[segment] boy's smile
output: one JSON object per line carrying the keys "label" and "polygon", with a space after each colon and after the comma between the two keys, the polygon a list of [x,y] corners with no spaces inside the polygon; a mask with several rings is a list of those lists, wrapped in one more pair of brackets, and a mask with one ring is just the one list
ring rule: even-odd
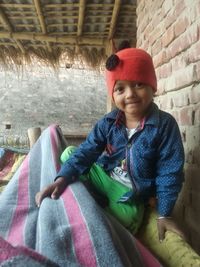
{"label": "boy's smile", "polygon": [[151,87],[147,85],[138,82],[132,81],[126,81],[118,80],[115,85],[114,87],[113,94],[113,99],[116,106],[125,113],[126,119],[130,119],[139,120],[145,115],[145,113],[153,99],[153,91]]}

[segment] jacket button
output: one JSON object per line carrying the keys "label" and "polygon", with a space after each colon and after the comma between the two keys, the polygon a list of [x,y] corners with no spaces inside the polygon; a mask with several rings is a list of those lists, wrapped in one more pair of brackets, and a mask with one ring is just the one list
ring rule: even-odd
{"label": "jacket button", "polygon": [[128,143],[127,146],[129,149],[131,147],[131,143]]}

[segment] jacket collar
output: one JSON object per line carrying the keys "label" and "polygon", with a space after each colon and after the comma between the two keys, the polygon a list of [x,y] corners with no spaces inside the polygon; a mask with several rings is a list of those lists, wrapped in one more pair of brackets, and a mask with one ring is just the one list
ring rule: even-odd
{"label": "jacket collar", "polygon": [[[158,126],[159,122],[159,111],[158,106],[154,103],[152,102],[149,108],[149,110],[146,116],[141,120],[140,125],[140,129],[143,129],[144,125],[152,125],[156,127]],[[124,112],[123,112],[117,108],[115,109],[106,115],[107,117],[107,118],[111,119],[115,121],[116,126],[120,126],[125,124],[125,117]]]}

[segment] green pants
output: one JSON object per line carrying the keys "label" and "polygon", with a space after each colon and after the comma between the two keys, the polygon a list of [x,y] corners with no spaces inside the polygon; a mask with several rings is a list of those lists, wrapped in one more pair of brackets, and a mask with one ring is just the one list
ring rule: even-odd
{"label": "green pants", "polygon": [[[79,177],[81,181],[89,181],[101,195],[108,197],[109,202],[108,206],[104,209],[116,218],[128,229],[133,233],[136,233],[142,221],[143,217],[144,209],[144,205],[135,200],[129,200],[128,202],[118,203],[118,199],[131,189],[122,184],[117,181],[113,180],[101,167],[96,164],[93,164],[90,170],[86,175],[82,175]],[[70,146],[65,149],[60,158],[62,163],[68,160],[71,154],[75,151],[76,147]]]}

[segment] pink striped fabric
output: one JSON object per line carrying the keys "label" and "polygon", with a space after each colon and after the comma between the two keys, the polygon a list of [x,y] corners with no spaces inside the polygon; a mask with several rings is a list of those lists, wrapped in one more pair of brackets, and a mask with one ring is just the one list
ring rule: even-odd
{"label": "pink striped fabric", "polygon": [[[96,257],[92,242],[88,231],[85,222],[73,193],[70,188],[69,186],[65,192],[64,192],[62,196],[70,225],[71,225],[71,230],[74,247],[75,252],[77,259],[81,266],[93,267],[97,267]],[[85,250],[83,254],[83,252],[84,248]]]}
{"label": "pink striped fabric", "polygon": [[28,177],[29,165],[29,156],[27,156],[23,162],[23,163],[20,170],[18,181],[18,191],[16,207],[14,213],[10,227],[7,239],[7,241],[14,245],[18,245],[17,244],[23,245],[24,243],[24,238],[23,234],[26,218],[28,214],[29,208],[29,202],[28,185],[28,181],[29,175]]}
{"label": "pink striped fabric", "polygon": [[[2,263],[10,260],[10,265],[8,266],[15,266],[15,261],[18,267],[19,265],[17,264],[20,262],[16,261],[15,257],[20,256],[21,256],[21,264],[23,261],[23,256],[29,257],[29,258],[33,259],[33,263],[31,266],[35,265],[37,263],[41,263],[42,265],[40,266],[58,267],[58,265],[50,261],[47,258],[31,249],[27,248],[28,247],[18,246],[14,247],[9,243],[7,241],[0,237],[0,263]],[[26,260],[24,260],[24,264],[19,266],[27,266],[26,265]]]}
{"label": "pink striped fabric", "polygon": [[11,244],[10,244],[2,238],[0,236],[0,262],[4,261],[8,259],[18,255],[19,253],[15,250],[11,250],[12,247]]}
{"label": "pink striped fabric", "polygon": [[56,166],[56,171],[58,172],[60,168],[59,159],[58,161],[59,157],[58,152],[59,154],[58,147],[59,147],[58,144],[57,134],[55,130],[55,125],[52,125],[49,127],[50,131],[50,136],[51,140],[52,152],[54,158],[55,168]]}
{"label": "pink striped fabric", "polygon": [[[76,258],[77,256],[77,260],[81,265],[82,266],[95,267],[97,266],[96,257],[87,227],[76,200],[70,188],[66,188],[68,189],[63,193],[62,197],[66,211],[69,222],[71,226],[71,230],[74,247]],[[57,172],[60,167],[58,163],[58,151],[57,136],[55,130],[53,126],[51,126],[50,129],[51,142],[55,165],[57,170]],[[83,253],[82,249],[85,249],[84,253]]]}

